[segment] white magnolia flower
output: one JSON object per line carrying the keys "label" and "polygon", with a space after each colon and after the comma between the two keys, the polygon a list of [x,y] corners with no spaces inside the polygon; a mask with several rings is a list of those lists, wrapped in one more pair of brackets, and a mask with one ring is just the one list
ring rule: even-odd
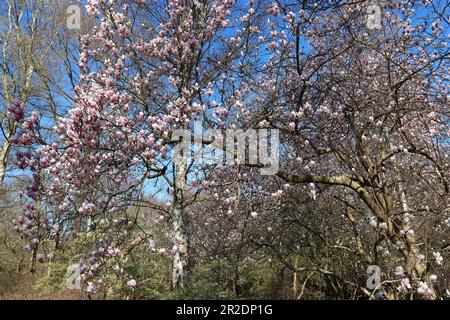
{"label": "white magnolia flower", "polygon": [[394,271],[394,273],[395,275],[400,277],[404,276],[404,270],[402,266],[397,266]]}
{"label": "white magnolia flower", "polygon": [[375,217],[371,217],[369,224],[373,227],[376,228],[378,225],[377,219]]}
{"label": "white magnolia flower", "polygon": [[433,252],[433,255],[435,259],[437,265],[442,265],[443,263],[443,258],[440,253],[441,252]]}
{"label": "white magnolia flower", "polygon": [[431,297],[433,294],[433,290],[429,288],[426,282],[424,282],[420,281],[419,284],[417,291],[418,294],[423,296],[426,297]]}
{"label": "white magnolia flower", "polygon": [[88,282],[88,287],[87,285],[86,292],[90,294],[96,293],[95,292],[96,288],[94,284],[92,283],[94,282]]}
{"label": "white magnolia flower", "polygon": [[180,236],[176,236],[175,239],[175,244],[179,245],[180,244],[184,241],[183,240]]}
{"label": "white magnolia flower", "polygon": [[277,199],[281,199],[283,195],[283,190],[279,190],[276,192],[271,194],[272,198]]}
{"label": "white magnolia flower", "polygon": [[122,273],[123,275],[123,268],[120,267],[119,264],[116,264],[116,265],[113,269],[117,276],[121,275]]}
{"label": "white magnolia flower", "polygon": [[444,223],[448,226],[446,227],[450,227],[450,218],[448,218],[444,220]]}
{"label": "white magnolia flower", "polygon": [[156,252],[156,244],[154,240],[152,239],[151,238],[148,242],[148,249],[154,252],[155,250]]}
{"label": "white magnolia flower", "polygon": [[130,289],[134,289],[137,283],[136,280],[132,279],[127,282],[127,285]]}
{"label": "white magnolia flower", "polygon": [[310,183],[309,185],[309,189],[308,193],[313,200],[316,200],[317,196],[317,193],[314,183]]}
{"label": "white magnolia flower", "polygon": [[401,293],[406,293],[410,288],[411,290],[411,286],[409,278],[403,278],[401,281],[400,286],[397,287],[397,290]]}
{"label": "white magnolia flower", "polygon": [[379,224],[380,229],[385,230],[387,230],[388,227],[386,222],[383,222]]}

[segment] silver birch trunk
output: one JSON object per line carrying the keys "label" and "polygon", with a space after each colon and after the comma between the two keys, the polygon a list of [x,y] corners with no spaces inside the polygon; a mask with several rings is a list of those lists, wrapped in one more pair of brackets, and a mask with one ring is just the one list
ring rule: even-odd
{"label": "silver birch trunk", "polygon": [[182,288],[184,284],[185,273],[188,260],[186,227],[185,223],[184,204],[184,194],[186,189],[187,177],[187,166],[185,162],[180,162],[175,165],[174,178],[174,187],[175,185],[172,215],[173,238],[176,243],[178,239],[177,248],[173,258],[172,279],[172,284],[174,289]]}
{"label": "silver birch trunk", "polygon": [[406,264],[406,270],[410,275],[415,270],[419,275],[424,271],[425,267],[423,263],[418,260],[419,253],[419,249],[415,241],[415,235],[406,232],[411,229],[411,224],[409,211],[410,211],[406,196],[402,182],[401,181],[398,183],[398,187],[400,195],[400,200],[402,208],[403,213],[402,220],[402,228],[406,233],[406,245],[408,246],[407,251],[408,252]]}

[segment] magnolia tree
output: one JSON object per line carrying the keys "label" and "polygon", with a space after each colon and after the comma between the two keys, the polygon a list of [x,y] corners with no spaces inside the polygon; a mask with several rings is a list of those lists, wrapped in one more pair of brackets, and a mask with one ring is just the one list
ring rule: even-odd
{"label": "magnolia tree", "polygon": [[[378,255],[361,237],[359,229],[362,221],[368,221],[380,238],[374,250],[384,250],[382,246],[395,248],[397,263],[396,274],[403,278],[392,281],[400,285],[393,291],[378,285],[375,290],[383,289],[390,298],[397,294],[408,294],[417,289],[418,296],[433,298],[446,293],[441,287],[439,294],[432,288],[437,279],[436,275],[430,276],[430,270],[443,264],[442,250],[448,250],[448,239],[440,238],[448,228],[448,54],[448,20],[441,18],[449,14],[445,3],[394,2],[383,4],[383,15],[375,29],[364,17],[364,4],[344,5],[326,9],[327,4],[291,3],[276,3],[269,7],[274,16],[271,21],[273,30],[267,40],[271,58],[264,64],[267,71],[255,80],[254,89],[259,95],[253,119],[255,124],[278,128],[283,131],[283,164],[277,176],[289,184],[307,184],[310,196],[315,200],[320,198],[322,185],[335,186],[334,198],[346,206],[345,214],[349,223],[354,227],[353,249],[369,266],[379,262]],[[425,221],[436,226],[433,244],[426,245],[429,229],[423,226]],[[274,198],[283,198],[286,188],[273,191]],[[262,212],[253,211],[250,216],[257,218]]]}
{"label": "magnolia tree", "polygon": [[[275,229],[274,217],[285,211],[293,192],[292,184],[305,184],[311,199],[326,201],[329,196],[345,208],[336,207],[348,223],[353,236],[346,246],[338,236],[335,243],[324,242],[328,247],[353,252],[367,265],[379,265],[384,267],[385,284],[375,284],[373,293],[361,288],[370,296],[378,292],[392,298],[414,293],[426,299],[444,295],[448,276],[443,265],[443,254],[448,248],[448,239],[444,236],[448,226],[448,80],[448,21],[441,18],[447,14],[444,3],[385,3],[383,18],[373,32],[364,18],[364,6],[359,4],[331,7],[327,4],[275,3],[269,9],[273,14],[269,21],[272,31],[264,40],[271,57],[264,64],[265,71],[255,78],[252,91],[258,94],[251,116],[244,125],[278,128],[283,132],[282,168],[276,175],[289,184],[284,185],[271,180],[267,187],[259,178],[250,189],[243,174],[241,183],[232,177],[216,194],[217,199],[224,198],[221,207],[230,216],[235,212],[247,211],[246,218],[273,223],[271,230]],[[256,238],[251,241],[261,247],[269,247],[294,273],[309,270],[293,266],[279,249],[280,240],[289,236],[272,236],[268,234],[269,241]],[[329,270],[315,264],[309,271],[332,274]],[[219,179],[235,176],[239,173],[220,175]],[[264,201],[270,195],[274,198],[269,204]],[[288,217],[293,225],[299,220]],[[283,226],[287,219],[278,217]],[[339,228],[340,235],[346,235],[345,230]],[[283,198],[281,209],[276,202]],[[434,232],[430,239],[430,224]],[[260,192],[254,193],[255,183]],[[336,186],[332,190],[323,186]],[[280,189],[273,190],[277,183]]]}
{"label": "magnolia tree", "polygon": [[[120,276],[123,272],[121,262],[131,250],[144,243],[162,255],[173,254],[172,284],[174,288],[182,287],[188,264],[189,247],[198,245],[198,234],[193,237],[188,233],[202,231],[188,212],[192,206],[210,196],[210,208],[227,221],[264,221],[263,230],[279,228],[289,221],[273,219],[283,212],[305,212],[287,203],[307,195],[314,201],[324,201],[343,214],[347,227],[339,230],[351,236],[352,242],[343,245],[335,229],[336,243],[326,240],[332,249],[351,250],[363,264],[395,268],[400,278],[386,281],[399,285],[379,285],[374,289],[390,297],[415,292],[428,299],[439,296],[429,275],[434,265],[442,265],[446,244],[435,237],[429,242],[423,222],[435,223],[434,232],[445,234],[448,222],[448,39],[448,10],[444,2],[394,1],[376,3],[374,12],[368,12],[367,1],[315,1],[237,2],[225,0],[196,1],[90,0],[85,8],[98,24],[80,39],[81,49],[79,64],[81,74],[74,105],[58,119],[50,135],[43,135],[44,124],[36,114],[23,121],[15,142],[31,151],[17,154],[18,166],[30,169],[34,180],[25,193],[29,201],[14,227],[28,239],[30,248],[45,248],[47,242],[67,239],[68,234],[92,233],[96,235],[91,254],[81,265],[89,294],[96,291],[95,278],[103,287],[105,274],[113,272]],[[264,167],[264,162],[238,161],[238,166],[225,168],[220,164],[192,160],[172,161],[181,132],[191,132],[198,123],[210,129],[275,129],[280,131],[279,160],[280,170],[268,178],[255,175],[252,167]],[[171,222],[171,245],[155,243],[152,235],[144,231],[141,220],[129,213],[132,208],[143,211],[151,209],[157,225]],[[252,245],[267,248],[296,274],[306,270],[290,263],[273,238],[251,239]],[[198,137],[194,137],[223,151],[216,139]],[[384,249],[396,252],[379,259],[379,252]],[[326,273],[331,271],[316,265],[310,270]],[[251,158],[254,151],[250,145],[244,152]],[[234,136],[231,148],[225,151],[234,157]],[[137,285],[135,280],[127,279],[130,289]],[[15,114],[21,112],[18,106],[10,111]],[[290,220],[293,229],[298,219]],[[371,228],[360,231],[367,223]]]}
{"label": "magnolia tree", "polygon": [[[150,204],[154,211],[160,212],[159,223],[170,219],[173,226],[173,287],[182,286],[184,273],[187,263],[187,236],[185,230],[185,209],[196,197],[201,189],[197,181],[205,174],[197,164],[171,162],[172,134],[175,130],[191,128],[193,121],[200,121],[211,127],[224,127],[223,117],[232,106],[239,105],[240,88],[257,64],[252,58],[253,47],[257,47],[258,19],[249,19],[250,15],[255,13],[254,5],[238,6],[231,1],[172,1],[168,3],[145,1],[88,1],[86,12],[100,21],[95,28],[80,38],[82,48],[79,60],[80,82],[76,89],[76,102],[66,115],[59,117],[53,131],[58,136],[49,141],[42,136],[37,115],[24,120],[16,142],[22,146],[40,145],[34,153],[19,153],[17,159],[21,167],[28,167],[33,173],[34,179],[26,194],[32,201],[18,220],[16,226],[30,241],[29,247],[39,247],[42,242],[65,233],[94,229],[98,223],[109,235],[101,239],[91,258],[91,277],[97,276],[101,265],[120,254],[119,244],[129,233],[111,234],[112,217],[122,212],[127,226],[131,229],[135,223],[124,216],[130,206],[150,206],[142,196],[165,188],[168,192],[158,192],[158,199],[169,200],[167,205]],[[141,243],[150,237],[142,234],[134,243]],[[44,203],[40,213],[36,208],[36,202]],[[241,17],[241,10],[250,11]],[[160,252],[164,254],[166,249],[160,247]]]}

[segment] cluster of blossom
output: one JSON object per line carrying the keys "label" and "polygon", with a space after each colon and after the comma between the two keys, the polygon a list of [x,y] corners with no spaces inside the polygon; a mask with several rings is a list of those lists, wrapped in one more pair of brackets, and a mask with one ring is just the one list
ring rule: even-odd
{"label": "cluster of blossom", "polygon": [[435,259],[436,264],[438,265],[442,265],[443,263],[443,258],[441,254],[439,253],[441,252],[433,252],[433,255]]}
{"label": "cluster of blossom", "polygon": [[[98,287],[96,286],[94,282],[90,281],[87,282],[87,286],[85,290],[88,294],[95,294],[99,288],[101,289],[105,287],[106,285],[105,281],[102,279],[100,279],[96,282],[98,283]],[[134,279],[132,279],[128,281],[127,280],[126,284],[129,289],[134,290],[137,284],[137,281]]]}
{"label": "cluster of blossom", "polygon": [[18,101],[14,101],[8,108],[8,110],[11,114],[13,118],[17,123],[21,122],[24,116],[24,106]]}
{"label": "cluster of blossom", "polygon": [[[127,258],[123,256],[122,250],[119,247],[119,243],[124,242],[129,234],[127,231],[133,227],[133,223],[124,219],[114,219],[111,226],[108,227],[105,236],[98,240],[95,250],[92,251],[86,262],[82,261],[80,265],[80,273],[82,278],[87,284],[85,291],[92,294],[97,292],[98,288],[104,288],[111,283],[104,279],[107,274],[112,273],[118,278],[122,278],[125,274],[124,270],[119,262]],[[95,285],[94,279],[97,279],[98,286]]]}
{"label": "cluster of blossom", "polygon": [[418,285],[417,292],[420,295],[428,299],[432,298],[435,294],[434,290],[428,286],[428,285],[426,282],[420,281]]}
{"label": "cluster of blossom", "polygon": [[43,263],[50,262],[52,261],[54,257],[53,253],[49,252],[51,253],[46,254],[38,253],[36,255],[36,261],[40,262],[38,263]]}
{"label": "cluster of blossom", "polygon": [[27,165],[28,161],[32,158],[32,154],[28,151],[23,152],[19,150],[19,151],[16,152],[16,163],[19,169],[24,169]]}
{"label": "cluster of blossom", "polygon": [[400,285],[397,288],[398,291],[403,294],[408,292],[412,287],[410,283],[410,282],[409,278],[403,278],[401,281]]}
{"label": "cluster of blossom", "polygon": [[399,277],[403,277],[404,275],[404,270],[402,266],[397,266],[394,271],[394,274]]}
{"label": "cluster of blossom", "polygon": [[39,122],[39,118],[40,114],[38,112],[34,111],[31,116],[25,119],[21,124],[22,130],[17,133],[12,142],[15,144],[25,146],[29,146],[33,143],[39,141],[39,138],[33,130],[35,129]]}

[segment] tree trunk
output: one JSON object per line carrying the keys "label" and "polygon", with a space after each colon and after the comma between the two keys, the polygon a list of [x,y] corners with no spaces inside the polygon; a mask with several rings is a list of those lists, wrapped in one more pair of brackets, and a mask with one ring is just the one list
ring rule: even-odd
{"label": "tree trunk", "polygon": [[3,183],[5,175],[6,167],[6,161],[8,157],[9,151],[9,145],[8,141],[5,141],[5,143],[3,147],[1,148],[0,153],[0,194],[3,189]]}
{"label": "tree trunk", "polygon": [[35,273],[36,269],[36,262],[37,248],[33,248],[32,250],[32,254],[30,258],[30,262],[29,273]]}
{"label": "tree trunk", "polygon": [[[411,275],[415,270],[420,277],[425,268],[425,265],[418,260],[419,253],[420,253],[416,243],[414,234],[406,233],[407,256],[406,259],[406,272]],[[399,182],[398,187],[400,195],[400,200],[402,208],[403,214],[402,225],[402,229],[406,232],[411,228],[409,214],[409,207],[406,196],[403,186],[402,182]]]}
{"label": "tree trunk", "polygon": [[[296,298],[298,289],[297,288],[297,272],[294,272],[293,275],[293,282],[292,286],[293,296],[294,300]],[[297,270],[298,266],[298,256],[296,256],[294,264],[294,266]]]}
{"label": "tree trunk", "polygon": [[18,273],[22,272],[22,265],[24,258],[23,251],[20,256],[20,258],[18,262],[17,263],[16,268],[16,272]]}
{"label": "tree trunk", "polygon": [[188,261],[187,238],[184,209],[184,193],[186,188],[187,172],[187,167],[186,163],[180,163],[175,164],[174,178],[174,185],[175,187],[172,213],[172,217],[173,236],[174,242],[177,246],[177,250],[174,254],[173,260],[172,281],[173,289],[178,289],[183,287],[185,278],[186,268]]}

